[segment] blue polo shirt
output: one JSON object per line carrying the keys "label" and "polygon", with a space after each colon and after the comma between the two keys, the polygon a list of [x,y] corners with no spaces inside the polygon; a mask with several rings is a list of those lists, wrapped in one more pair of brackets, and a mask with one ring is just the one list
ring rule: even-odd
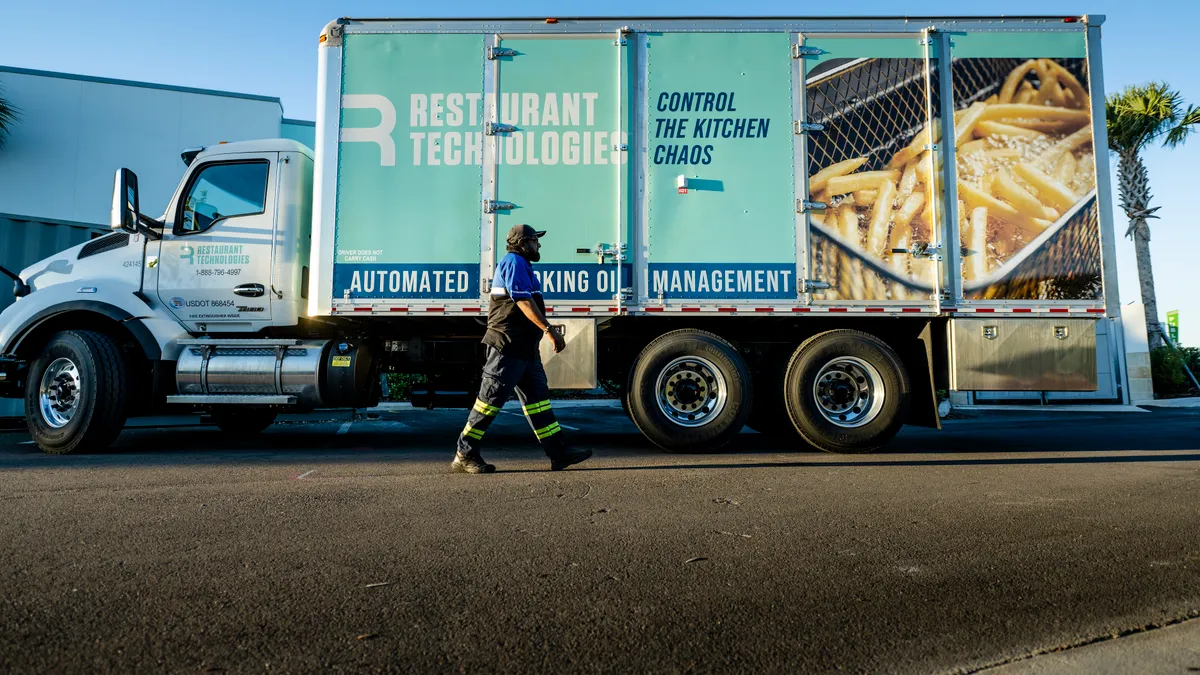
{"label": "blue polo shirt", "polygon": [[522,256],[509,252],[497,265],[491,289],[488,317],[488,327],[482,342],[498,350],[503,354],[531,360],[538,358],[538,345],[543,336],[542,331],[527,318],[515,302],[521,300],[532,300],[544,314],[545,310],[540,281],[534,273],[532,264]]}
{"label": "blue polo shirt", "polygon": [[534,294],[541,295],[541,283],[533,271],[532,264],[520,255],[510,252],[497,265],[491,291],[492,296],[507,296],[513,300],[530,299]]}

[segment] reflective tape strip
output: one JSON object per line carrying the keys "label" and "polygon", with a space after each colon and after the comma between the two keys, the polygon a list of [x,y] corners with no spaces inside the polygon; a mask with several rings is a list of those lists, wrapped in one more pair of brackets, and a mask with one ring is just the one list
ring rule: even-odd
{"label": "reflective tape strip", "polygon": [[478,399],[477,399],[473,407],[475,411],[487,416],[496,416],[500,410],[500,408],[486,403]]}
{"label": "reflective tape strip", "polygon": [[482,439],[485,430],[471,427],[469,424],[464,427],[462,434],[466,437],[474,439]]}
{"label": "reflective tape strip", "polygon": [[540,429],[535,430],[535,435],[539,440],[544,439],[560,431],[559,423],[555,422]]}
{"label": "reflective tape strip", "polygon": [[549,400],[543,400],[545,401],[537,402],[522,407],[526,415],[532,415],[551,409],[551,404]]}

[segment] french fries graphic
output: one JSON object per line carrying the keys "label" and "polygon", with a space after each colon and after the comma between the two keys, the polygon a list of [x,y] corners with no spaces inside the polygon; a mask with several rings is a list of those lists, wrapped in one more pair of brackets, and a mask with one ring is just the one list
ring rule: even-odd
{"label": "french fries graphic", "polygon": [[[962,272],[965,284],[988,276],[1059,219],[1095,187],[1089,94],[1075,76],[1054,59],[1030,59],[1009,72],[996,94],[955,111],[954,142],[956,147],[961,245],[964,250]],[[838,235],[844,244],[913,279],[925,279],[932,275],[931,262],[892,251],[933,240],[931,211],[934,162],[928,147],[939,141],[940,132],[925,125],[906,146],[893,154],[880,170],[863,170],[870,158],[855,157],[834,163],[809,176],[811,198],[829,203],[828,210],[816,219]]]}

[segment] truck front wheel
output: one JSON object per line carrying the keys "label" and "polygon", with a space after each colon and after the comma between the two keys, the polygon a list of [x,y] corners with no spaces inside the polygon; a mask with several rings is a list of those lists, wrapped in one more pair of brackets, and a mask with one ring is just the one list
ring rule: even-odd
{"label": "truck front wheel", "polygon": [[55,334],[31,365],[25,396],[25,410],[28,430],[36,443],[46,453],[61,454],[102,450],[112,443],[123,429],[127,414],[127,372],[116,341],[104,334],[91,331],[71,330]]}
{"label": "truck front wheel", "polygon": [[685,329],[664,334],[649,344],[638,357],[631,375],[628,401],[631,418],[648,439],[668,451],[703,452],[716,450],[728,443],[742,429],[749,411],[751,399],[751,380],[746,363],[731,344],[714,334],[694,329]]}
{"label": "truck front wheel", "polygon": [[784,394],[787,411],[796,429],[807,442],[824,451],[838,453],[863,453],[877,451],[892,439],[902,425],[909,399],[909,379],[900,358],[890,346],[875,336],[858,331],[841,329],[825,332],[808,339],[797,348],[788,366],[785,377]]}

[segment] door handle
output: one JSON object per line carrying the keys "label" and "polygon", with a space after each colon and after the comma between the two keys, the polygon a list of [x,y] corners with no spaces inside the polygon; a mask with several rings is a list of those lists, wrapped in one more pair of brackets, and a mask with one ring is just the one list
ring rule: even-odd
{"label": "door handle", "polygon": [[262,284],[252,283],[236,286],[233,290],[233,294],[244,297],[262,297],[265,293],[265,288]]}

